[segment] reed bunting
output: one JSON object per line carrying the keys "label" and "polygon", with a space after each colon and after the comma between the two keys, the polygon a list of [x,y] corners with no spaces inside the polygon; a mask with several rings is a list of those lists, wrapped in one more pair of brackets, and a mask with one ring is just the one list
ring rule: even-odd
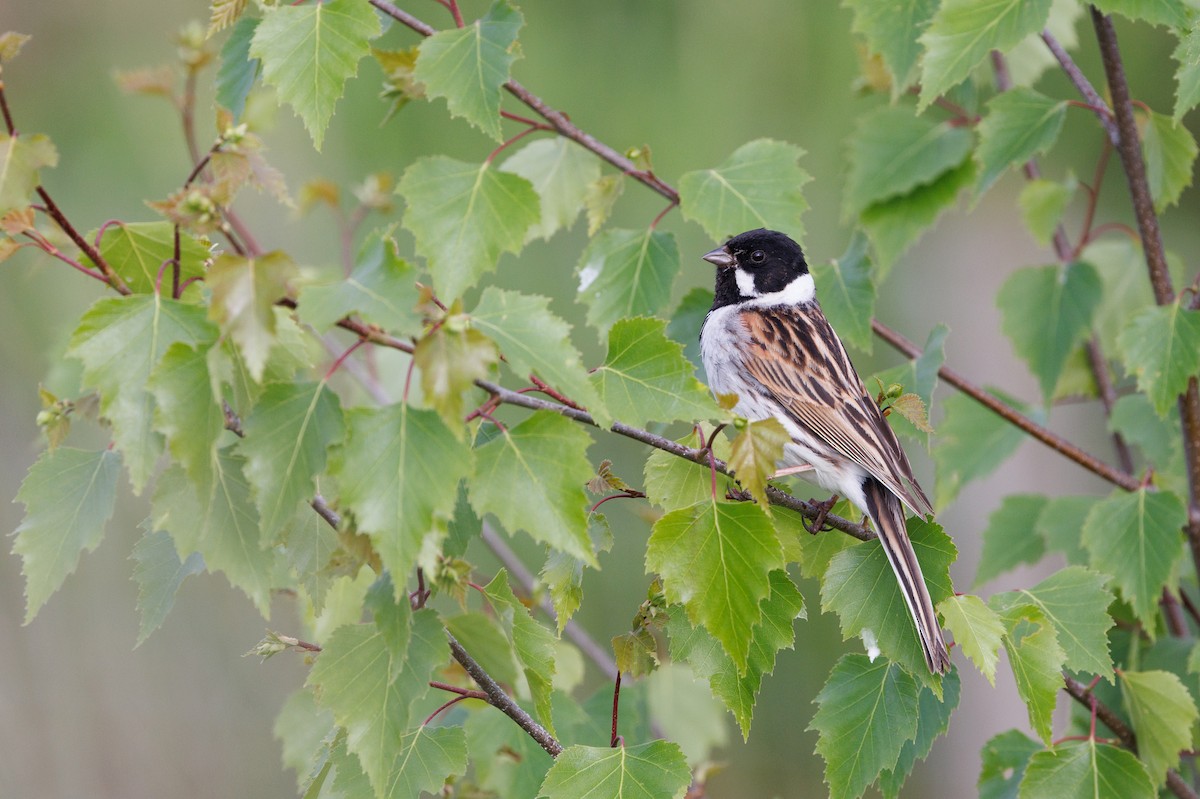
{"label": "reed bunting", "polygon": [[906,532],[904,505],[921,515],[932,514],[931,504],[915,478],[907,458],[888,422],[866,389],[815,297],[815,286],[800,247],[783,233],[760,228],[737,235],[702,257],[717,267],[714,302],[701,328],[701,350],[711,390],[717,395],[737,395],[736,413],[750,420],[777,418],[793,439],[785,446],[781,474],[805,470],[815,483],[844,497],[871,517],[916,627],[928,668],[936,674],[949,669],[949,656],[919,564]]}

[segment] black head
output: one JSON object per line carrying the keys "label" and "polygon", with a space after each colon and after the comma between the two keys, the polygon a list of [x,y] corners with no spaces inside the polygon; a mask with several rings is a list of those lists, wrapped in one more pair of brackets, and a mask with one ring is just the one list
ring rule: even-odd
{"label": "black head", "polygon": [[785,234],[761,228],[737,235],[727,241],[724,246],[705,255],[704,259],[717,266],[715,289],[714,309],[741,301],[759,298],[781,292],[799,278],[808,274],[808,268],[801,249],[797,243]]}

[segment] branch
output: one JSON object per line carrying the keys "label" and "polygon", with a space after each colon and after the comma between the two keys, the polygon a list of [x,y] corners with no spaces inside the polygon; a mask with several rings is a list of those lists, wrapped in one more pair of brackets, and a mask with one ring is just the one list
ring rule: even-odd
{"label": "branch", "polygon": [[[1085,708],[1095,712],[1096,717],[1104,723],[1120,740],[1122,744],[1136,755],[1138,751],[1135,734],[1114,711],[1103,703],[1088,688],[1064,671],[1063,676],[1065,685],[1064,690]],[[1166,786],[1173,794],[1181,799],[1200,799],[1197,794],[1173,768],[1167,772]]]}
{"label": "branch", "polygon": [[[546,410],[557,413],[578,422],[599,427],[591,415],[584,411],[513,391],[488,381],[476,380],[476,385],[498,398],[501,402],[534,410]],[[710,465],[710,455],[707,450],[693,449],[659,435],[619,422],[614,422],[611,431],[701,465]],[[811,519],[817,519],[822,510],[817,503],[805,501],[773,486],[768,486],[766,494],[771,504],[791,509]],[[828,513],[825,519],[827,525],[864,541],[876,538],[875,532],[864,526]],[[716,470],[725,475],[732,475],[727,464],[719,459],[711,458]],[[748,499],[747,495],[739,493],[737,499]]]}
{"label": "branch", "polygon": [[[1138,491],[1141,487],[1141,482],[1131,475],[1123,473],[1081,449],[985,391],[951,368],[944,366],[938,370],[939,377],[1045,445],[1111,483],[1128,491]],[[920,348],[897,332],[885,326],[877,320],[872,320],[873,331],[897,350],[913,358],[921,354]]]}
{"label": "branch", "polygon": [[447,629],[446,633],[453,657],[476,682],[487,696],[488,703],[505,713],[524,730],[552,757],[557,757],[563,750],[563,746],[539,724],[510,697],[501,688],[466,651]]}
{"label": "branch", "polygon": [[[1175,295],[1167,264],[1163,242],[1146,175],[1130,93],[1112,20],[1092,6],[1091,14],[1101,53],[1120,136],[1116,146],[1125,172],[1154,296],[1159,306],[1174,302]],[[1188,382],[1186,391],[1178,400],[1189,484],[1189,522],[1186,529],[1195,567],[1200,574],[1200,385],[1194,375]]]}
{"label": "branch", "polygon": [[1164,306],[1173,301],[1174,296],[1157,218],[1147,180],[1130,93],[1111,19],[1091,6],[1092,18],[1100,48],[1110,93],[1112,97],[1119,137],[1115,144],[1125,172],[1143,246],[1152,286],[1157,303]]}

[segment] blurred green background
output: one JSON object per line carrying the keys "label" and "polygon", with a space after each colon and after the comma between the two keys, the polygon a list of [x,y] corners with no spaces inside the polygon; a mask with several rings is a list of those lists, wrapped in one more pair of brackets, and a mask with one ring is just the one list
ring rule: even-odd
{"label": "blurred green background", "polygon": [[[188,579],[164,626],[136,651],[137,619],[129,553],[149,508],[146,496],[122,500],[104,541],[26,628],[18,558],[0,556],[0,797],[292,796],[295,776],[283,770],[271,725],[284,697],[304,681],[307,666],[290,653],[263,663],[242,657],[269,624],[218,575]],[[833,3],[786,0],[610,0],[600,3],[525,0],[518,80],[617,150],[649,144],[657,173],[671,184],[686,170],[715,165],[747,139],[772,136],[806,148],[802,164],[812,175],[804,241],[811,262],[840,255],[851,233],[839,220],[847,138],[858,114],[886,99],[855,92],[858,65],[849,12]],[[61,163],[42,178],[75,224],[91,230],[108,219],[153,220],[142,200],[167,196],[190,170],[177,115],[164,101],[120,94],[111,72],[168,62],[174,58],[173,35],[186,21],[207,19],[207,4],[197,0],[13,1],[0,6],[0,27],[34,35],[22,55],[2,75],[19,130],[49,134],[59,148]],[[1033,399],[1036,386],[1000,332],[994,293],[1012,269],[1052,260],[1025,232],[1013,204],[1021,182],[1014,175],[1002,181],[973,211],[953,210],[898,264],[881,294],[877,315],[918,343],[937,322],[949,323],[948,362],[974,379]],[[38,381],[69,382],[70,366],[60,360],[71,320],[100,294],[95,285],[56,263],[24,252],[0,266],[0,448],[0,496],[12,498],[42,446],[36,424]],[[835,620],[819,614],[817,585],[801,584],[812,620],[798,624],[796,650],[783,653],[759,700],[751,741],[744,745],[727,717],[730,743],[718,755],[726,765],[709,786],[714,797],[804,797],[824,794],[810,704],[837,656],[859,643],[840,643]],[[415,157],[435,151],[478,162],[495,146],[462,121],[448,121],[443,102],[410,105],[386,125],[378,98],[381,74],[365,60],[336,113],[322,152],[316,154],[299,122],[285,108],[266,138],[272,162],[287,175],[292,190],[308,178],[327,177],[347,187],[373,171],[400,173]],[[1005,667],[994,689],[968,669],[960,708],[929,762],[919,765],[904,795],[973,796],[981,745],[999,730],[1028,726]],[[1022,490],[1104,493],[1105,486],[1037,445],[1027,444],[989,480],[969,486],[939,518],[961,549],[953,574],[964,591],[974,578],[981,529],[1003,495]],[[646,589],[640,563],[646,527],[627,502],[611,514],[618,545],[587,583],[581,623],[602,641],[626,629]],[[502,262],[497,282],[553,296],[556,312],[581,323],[573,270],[587,234],[580,225]],[[335,225],[327,213],[300,219],[251,191],[238,204],[263,247],[283,247],[305,266],[332,266],[339,256]],[[1119,22],[1134,95],[1159,110],[1170,109],[1173,40],[1158,30]],[[1090,176],[1101,137],[1083,111],[1071,111],[1065,137],[1044,164],[1048,177]],[[675,211],[662,224],[677,235],[684,260],[675,295],[710,282],[711,270],[697,258],[714,244]],[[1075,404],[1054,410],[1051,425],[1106,458],[1110,452],[1098,410]],[[630,182],[613,218],[618,226],[644,226],[664,205],[660,197]],[[1187,254],[1197,245],[1195,198],[1163,221],[1169,248]],[[642,451],[603,436],[590,451],[637,482]],[[1120,174],[1111,167],[1101,219],[1129,219]],[[1102,82],[1087,20],[1080,20],[1077,57],[1097,85]],[[198,125],[202,147],[213,135],[209,70],[202,88]],[[882,344],[855,356],[864,374],[898,361]],[[284,632],[299,628],[292,601],[279,599],[269,625]],[[425,0],[403,6],[438,27],[450,24],[442,6]],[[20,522],[22,506],[1,503],[0,527],[12,532]],[[1038,86],[1047,93],[1074,98],[1064,79],[1051,73]],[[603,353],[591,333],[581,328],[576,342],[592,362]],[[1033,583],[1037,575],[1017,572],[982,593]],[[417,37],[395,28],[382,41],[385,46],[411,46]],[[928,457],[912,452],[924,483],[933,484]],[[482,2],[466,2],[468,19],[486,10]],[[493,568],[484,554],[472,552],[482,569]]]}

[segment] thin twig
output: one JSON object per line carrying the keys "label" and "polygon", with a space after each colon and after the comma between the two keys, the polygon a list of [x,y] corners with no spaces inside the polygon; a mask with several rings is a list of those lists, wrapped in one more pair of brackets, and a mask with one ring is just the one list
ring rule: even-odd
{"label": "thin twig", "polygon": [[1096,113],[1102,124],[1111,143],[1115,145],[1119,138],[1119,132],[1107,105],[1061,43],[1046,29],[1040,36],[1056,59],[1067,76],[1087,102],[1088,107]]}
{"label": "thin twig", "polygon": [[488,703],[505,713],[552,757],[557,757],[563,750],[562,745],[547,731],[513,700],[462,646],[447,629],[446,633],[452,656],[476,682],[487,696]]}

